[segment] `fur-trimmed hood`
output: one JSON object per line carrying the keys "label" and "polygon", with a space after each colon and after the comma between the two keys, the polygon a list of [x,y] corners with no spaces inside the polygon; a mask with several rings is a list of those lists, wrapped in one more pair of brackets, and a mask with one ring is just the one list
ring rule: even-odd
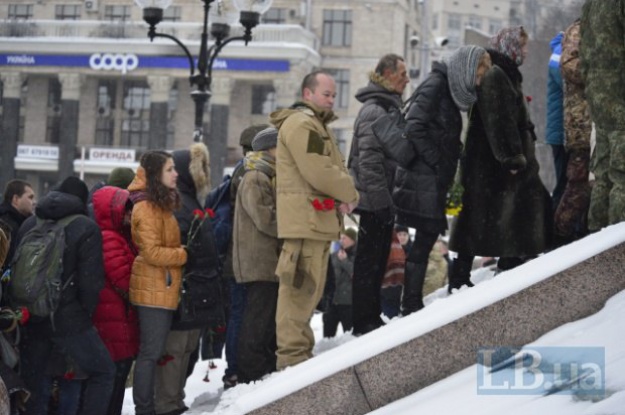
{"label": "fur-trimmed hood", "polygon": [[187,149],[174,151],[173,156],[176,169],[179,175],[177,182],[177,186],[180,192],[192,194],[202,205],[210,190],[210,170],[209,151],[205,144],[201,143],[195,143]]}
{"label": "fur-trimmed hood", "polygon": [[400,108],[402,105],[402,96],[395,91],[393,89],[390,85],[388,80],[375,72],[371,72],[369,75],[370,79],[368,84],[364,87],[359,89],[355,95],[356,99],[360,102],[364,103],[369,100],[374,99],[379,103],[387,110],[392,107]]}
{"label": "fur-trimmed hood", "polygon": [[392,93],[397,93],[394,89],[389,80],[385,78],[381,75],[376,73],[375,71],[371,71],[370,73],[369,71],[369,80],[373,83],[378,85],[382,87],[388,91]]}

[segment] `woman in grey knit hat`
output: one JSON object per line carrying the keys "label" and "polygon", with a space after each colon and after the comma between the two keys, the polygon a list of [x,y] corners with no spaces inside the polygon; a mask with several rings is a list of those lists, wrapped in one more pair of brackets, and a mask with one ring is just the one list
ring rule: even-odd
{"label": "woman in grey knit hat", "polygon": [[407,257],[402,305],[402,314],[406,315],[423,308],[422,293],[429,255],[439,235],[448,229],[445,210],[447,194],[453,182],[462,146],[460,138],[462,127],[461,111],[467,111],[477,99],[476,87],[480,84],[481,78],[491,65],[489,56],[485,49],[477,46],[463,46],[453,53],[446,61],[433,63],[431,72],[414,93],[410,100],[411,104],[406,117],[405,137],[413,146],[415,157],[409,166],[400,166],[397,170],[393,198],[397,211],[397,223],[417,229],[416,237]]}

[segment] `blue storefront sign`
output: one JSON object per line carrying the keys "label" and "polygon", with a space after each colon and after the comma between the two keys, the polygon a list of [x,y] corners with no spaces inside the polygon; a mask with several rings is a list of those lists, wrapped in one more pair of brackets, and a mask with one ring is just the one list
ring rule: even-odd
{"label": "blue storefront sign", "polygon": [[[189,60],[182,56],[146,56],[127,53],[95,53],[90,55],[56,55],[34,54],[0,54],[0,66],[39,67],[45,66],[90,68],[94,70],[117,71],[124,74],[137,69],[164,69],[168,68],[175,69],[189,69]],[[215,70],[270,72],[288,72],[290,68],[289,60],[238,59],[217,58],[212,66]]]}

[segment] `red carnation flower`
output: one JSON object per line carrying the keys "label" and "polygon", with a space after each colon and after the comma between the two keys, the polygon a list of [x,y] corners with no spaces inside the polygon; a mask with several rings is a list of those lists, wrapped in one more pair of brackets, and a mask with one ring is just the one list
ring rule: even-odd
{"label": "red carnation flower", "polygon": [[532,99],[533,99],[531,95],[530,97],[529,95],[525,97],[527,102],[530,103],[531,103]]}
{"label": "red carnation flower", "polygon": [[226,327],[225,325],[222,325],[215,327],[214,330],[216,333],[225,333],[226,331]]}
{"label": "red carnation flower", "polygon": [[204,218],[205,215],[203,211],[199,209],[196,209],[193,211],[193,215],[197,218]]}
{"label": "red carnation flower", "polygon": [[75,378],[75,374],[72,370],[68,370],[63,376],[64,379],[67,380],[73,380]]}
{"label": "red carnation flower", "polygon": [[330,211],[335,209],[335,203],[334,199],[328,198],[326,199],[324,199],[323,204],[324,210]]}
{"label": "red carnation flower", "polygon": [[30,317],[30,313],[28,309],[25,307],[20,307],[19,310],[21,317],[19,321],[20,324],[25,325],[28,321]]}
{"label": "red carnation flower", "polygon": [[312,201],[313,208],[318,211],[323,211],[324,209],[324,205],[317,198]]}
{"label": "red carnation flower", "polygon": [[174,357],[170,355],[163,355],[162,357],[158,359],[157,364],[159,366],[165,366],[169,361],[174,360]]}
{"label": "red carnation flower", "polygon": [[214,210],[210,209],[211,208],[206,208],[205,211],[206,213],[211,219],[215,217],[215,213]]}

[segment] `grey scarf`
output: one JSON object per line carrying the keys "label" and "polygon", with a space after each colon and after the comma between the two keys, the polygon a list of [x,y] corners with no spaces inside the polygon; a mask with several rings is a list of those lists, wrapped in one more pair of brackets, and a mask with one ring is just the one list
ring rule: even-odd
{"label": "grey scarf", "polygon": [[481,58],[486,51],[481,47],[473,45],[467,45],[459,48],[445,61],[448,72],[448,81],[452,97],[455,103],[461,111],[467,111],[472,104],[477,100],[476,85],[476,75],[478,66]]}

